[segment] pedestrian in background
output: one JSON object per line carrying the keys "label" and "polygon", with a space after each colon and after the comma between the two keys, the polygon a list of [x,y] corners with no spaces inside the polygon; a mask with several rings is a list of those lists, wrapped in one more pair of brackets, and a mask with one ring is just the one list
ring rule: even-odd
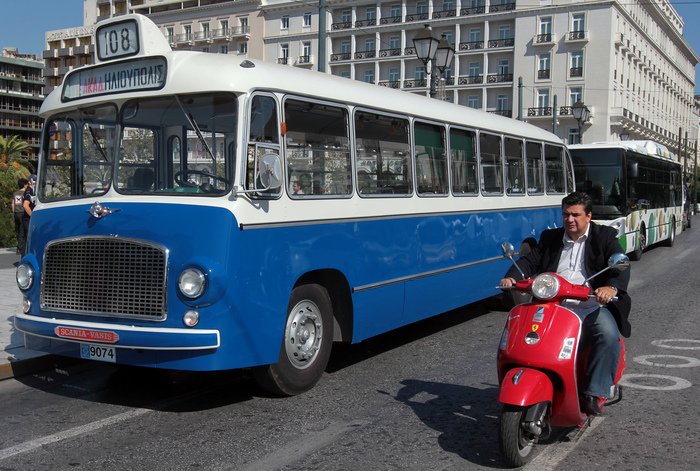
{"label": "pedestrian in background", "polygon": [[11,205],[13,214],[17,244],[16,254],[21,254],[21,249],[24,245],[25,235],[22,222],[24,210],[23,205],[23,195],[29,180],[23,178],[18,178],[18,190],[13,193],[12,201]]}
{"label": "pedestrian in background", "polygon": [[30,220],[35,204],[33,187],[36,182],[36,175],[31,175],[28,183],[25,188],[22,199],[22,206],[24,210],[22,214],[22,225],[24,233],[24,240],[22,245],[20,245],[20,255],[23,257],[26,253],[26,245],[28,234]]}

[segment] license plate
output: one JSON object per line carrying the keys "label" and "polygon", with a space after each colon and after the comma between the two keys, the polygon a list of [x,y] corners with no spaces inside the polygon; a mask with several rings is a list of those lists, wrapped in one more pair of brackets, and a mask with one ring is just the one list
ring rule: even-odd
{"label": "license plate", "polygon": [[116,361],[116,350],[114,347],[80,343],[80,358],[115,363]]}

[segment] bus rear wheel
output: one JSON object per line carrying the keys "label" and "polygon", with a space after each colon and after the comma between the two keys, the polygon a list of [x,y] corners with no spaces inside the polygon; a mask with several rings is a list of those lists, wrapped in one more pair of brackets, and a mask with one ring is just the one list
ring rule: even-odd
{"label": "bus rear wheel", "polygon": [[646,229],[643,223],[640,227],[636,243],[635,248],[630,254],[630,259],[636,261],[640,260],[643,252],[647,244]]}
{"label": "bus rear wheel", "polygon": [[262,388],[274,394],[288,396],[300,394],[312,388],[322,376],[330,356],[333,337],[333,315],[331,299],[326,289],[318,284],[309,284],[296,287],[292,292],[289,303],[280,355],[277,363],[255,369],[255,379]]}
{"label": "bus rear wheel", "polygon": [[675,218],[671,218],[668,237],[665,241],[664,245],[668,247],[673,247],[675,240],[676,229]]}

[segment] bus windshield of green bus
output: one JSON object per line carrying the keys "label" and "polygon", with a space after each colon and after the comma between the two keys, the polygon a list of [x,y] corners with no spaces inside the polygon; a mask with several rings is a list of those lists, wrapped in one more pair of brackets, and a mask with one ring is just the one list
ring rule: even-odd
{"label": "bus windshield of green bus", "polygon": [[593,201],[593,219],[612,219],[625,215],[625,207],[626,197],[622,159],[623,155],[621,149],[571,149],[571,155],[573,163],[576,183],[576,188],[589,194]]}
{"label": "bus windshield of green bus", "polygon": [[129,101],[118,111],[114,103],[72,111],[48,119],[45,129],[43,169],[38,197],[43,201],[50,201],[101,196],[113,189],[122,194],[222,195],[231,190],[236,144],[237,108],[235,95],[222,93],[210,93],[194,95],[167,96]]}

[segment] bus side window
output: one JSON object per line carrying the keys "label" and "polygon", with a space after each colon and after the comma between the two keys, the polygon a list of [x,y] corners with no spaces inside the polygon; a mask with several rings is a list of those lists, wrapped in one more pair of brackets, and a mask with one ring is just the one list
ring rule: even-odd
{"label": "bus side window", "polygon": [[[247,189],[255,189],[255,180],[256,162],[264,155],[268,153],[280,154],[279,137],[279,122],[277,111],[277,103],[274,97],[267,95],[254,95],[251,101],[248,141],[248,145],[246,161],[246,167],[245,184]],[[268,196],[278,196],[281,190],[273,192],[264,192]]]}
{"label": "bus side window", "polygon": [[487,195],[496,195],[503,194],[503,168],[501,156],[501,137],[494,135],[481,132],[480,137],[480,159],[482,183],[481,188],[483,193]]}
{"label": "bus side window", "polygon": [[527,141],[526,146],[527,181],[527,188],[528,194],[542,194],[544,191],[544,187],[543,183],[544,179],[544,170],[542,156],[542,143]]}
{"label": "bus side window", "polygon": [[563,194],[565,189],[564,176],[564,171],[562,155],[562,149],[560,146],[556,146],[545,144],[545,175],[547,187],[546,188],[547,193]]}
{"label": "bus side window", "polygon": [[452,128],[450,129],[450,147],[452,171],[452,187],[454,195],[477,194],[477,171],[476,152],[475,148],[476,144],[476,137],[475,132]]}
{"label": "bus side window", "polygon": [[66,120],[55,120],[47,125],[49,132],[44,147],[46,173],[42,179],[44,183],[39,190],[40,198],[45,201],[71,197],[74,184],[75,166],[73,148],[74,122]]}
{"label": "bus side window", "polygon": [[522,195],[525,191],[523,156],[523,143],[521,139],[506,138],[505,143],[506,183],[506,193],[510,195]]}
{"label": "bus side window", "polygon": [[417,190],[418,194],[432,194],[443,195],[447,194],[447,168],[445,142],[445,127],[417,122],[414,125],[414,130],[416,161],[416,168]]}

